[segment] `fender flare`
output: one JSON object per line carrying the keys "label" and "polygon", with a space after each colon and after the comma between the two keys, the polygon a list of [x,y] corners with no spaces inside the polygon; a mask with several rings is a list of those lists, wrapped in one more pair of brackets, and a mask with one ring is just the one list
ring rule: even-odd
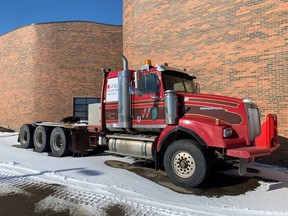
{"label": "fender flare", "polygon": [[[164,138],[159,139],[159,140],[157,146],[157,152],[160,152],[163,144],[169,136],[173,135],[171,134],[178,132],[176,131],[181,131],[191,135],[191,136],[195,138],[195,140],[199,142],[201,146],[206,147],[207,145],[205,141],[195,132],[191,130],[180,126],[177,126],[173,128],[162,137]],[[158,137],[160,138],[162,136]]]}
{"label": "fender flare", "polygon": [[179,130],[182,131],[183,131],[189,134],[195,138],[200,144],[202,146],[207,146],[206,142],[195,132],[186,128],[184,128],[180,126],[178,126]]}

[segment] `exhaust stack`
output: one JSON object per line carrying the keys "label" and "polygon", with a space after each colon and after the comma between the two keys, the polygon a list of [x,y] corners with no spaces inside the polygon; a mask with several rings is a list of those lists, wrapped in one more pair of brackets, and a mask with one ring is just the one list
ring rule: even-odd
{"label": "exhaust stack", "polygon": [[123,66],[124,70],[119,72],[118,73],[118,127],[121,128],[131,128],[131,98],[129,92],[130,83],[131,79],[131,73],[128,69],[128,62],[125,56],[123,54],[122,56]]}

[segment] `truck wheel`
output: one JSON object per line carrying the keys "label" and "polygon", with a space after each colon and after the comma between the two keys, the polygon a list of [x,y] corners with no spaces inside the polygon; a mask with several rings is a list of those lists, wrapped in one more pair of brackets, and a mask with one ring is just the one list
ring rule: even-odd
{"label": "truck wheel", "polygon": [[170,145],[167,149],[164,155],[164,166],[167,174],[170,179],[177,185],[187,187],[196,187],[200,185],[207,177],[210,171],[210,165],[209,160],[205,156],[204,150],[203,150],[198,142],[193,140],[177,140]]}
{"label": "truck wheel", "polygon": [[62,128],[58,127],[57,127],[55,128],[54,128],[51,134],[50,140],[50,144],[51,150],[54,155],[54,156],[61,157],[67,155],[69,152],[68,133],[68,131]]}
{"label": "truck wheel", "polygon": [[37,126],[35,130],[33,138],[34,142],[34,147],[36,152],[45,152],[50,150],[50,144],[49,146],[50,136],[50,132],[49,128],[41,126]]}
{"label": "truck wheel", "polygon": [[33,148],[33,136],[35,128],[35,126],[28,124],[24,124],[20,129],[18,141],[20,142],[21,148],[25,148],[23,149],[29,148]]}

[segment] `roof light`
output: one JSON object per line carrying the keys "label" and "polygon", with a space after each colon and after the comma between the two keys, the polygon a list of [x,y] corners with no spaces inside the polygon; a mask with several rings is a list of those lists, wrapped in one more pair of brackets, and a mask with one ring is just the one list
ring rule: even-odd
{"label": "roof light", "polygon": [[146,59],[148,60],[145,60],[145,66],[151,66],[152,64],[151,60],[150,59]]}

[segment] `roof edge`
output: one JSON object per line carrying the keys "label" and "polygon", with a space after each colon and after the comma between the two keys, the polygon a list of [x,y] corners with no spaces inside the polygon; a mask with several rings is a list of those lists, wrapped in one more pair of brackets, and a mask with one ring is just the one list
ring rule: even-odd
{"label": "roof edge", "polygon": [[102,22],[89,21],[73,20],[69,21],[60,21],[46,22],[34,23],[22,26],[15,29],[7,32],[1,35],[0,36],[0,37],[6,35],[19,29],[24,28],[29,26],[40,25],[52,24],[69,23],[89,23],[102,25],[109,26],[122,27],[123,25],[110,24],[100,23]]}

